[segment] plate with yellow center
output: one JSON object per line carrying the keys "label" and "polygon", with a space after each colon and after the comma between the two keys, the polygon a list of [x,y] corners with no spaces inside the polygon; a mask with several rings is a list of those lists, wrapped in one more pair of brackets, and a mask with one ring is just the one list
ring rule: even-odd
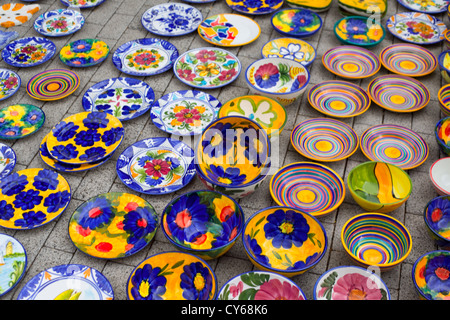
{"label": "plate with yellow center", "polygon": [[27,92],[32,98],[43,101],[49,101],[58,100],[66,97],[75,92],[79,86],[80,80],[77,74],[73,71],[62,69],[45,70],[32,77],[27,84]]}
{"label": "plate with yellow center", "polygon": [[334,28],[334,32],[336,36],[343,44],[354,45],[369,48],[376,46],[384,40],[386,33],[385,29],[373,19],[361,16],[352,16],[348,17],[344,17],[335,24]]}
{"label": "plate with yellow center", "polygon": [[60,51],[60,58],[63,63],[71,67],[87,67],[99,64],[105,60],[108,57],[110,50],[109,46],[103,41],[96,39],[81,39],[72,42],[63,47]]}
{"label": "plate with yellow center", "polygon": [[33,105],[27,104],[18,104],[0,108],[0,138],[6,140],[23,138],[38,131],[43,125],[45,121],[45,113],[39,108]]}

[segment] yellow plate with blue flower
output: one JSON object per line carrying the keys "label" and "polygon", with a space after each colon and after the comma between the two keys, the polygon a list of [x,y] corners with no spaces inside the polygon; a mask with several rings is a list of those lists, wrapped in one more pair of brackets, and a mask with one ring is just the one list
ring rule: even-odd
{"label": "yellow plate with blue flower", "polygon": [[96,65],[104,61],[108,56],[110,52],[109,46],[103,41],[96,39],[81,39],[72,42],[63,47],[60,52],[60,58],[63,63],[69,66],[74,67],[87,67],[91,66]]}

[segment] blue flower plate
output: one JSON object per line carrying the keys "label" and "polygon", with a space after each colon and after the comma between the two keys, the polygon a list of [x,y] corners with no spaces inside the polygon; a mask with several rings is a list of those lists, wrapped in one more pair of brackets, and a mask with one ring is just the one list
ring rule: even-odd
{"label": "blue flower plate", "polygon": [[41,64],[52,58],[56,51],[56,47],[53,42],[43,37],[24,37],[11,42],[2,50],[2,57],[4,62],[15,67],[33,67]]}

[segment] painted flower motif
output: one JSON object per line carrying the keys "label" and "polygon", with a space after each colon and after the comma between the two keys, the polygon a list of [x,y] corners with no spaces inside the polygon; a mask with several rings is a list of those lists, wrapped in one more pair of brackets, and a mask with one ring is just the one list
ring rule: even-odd
{"label": "painted flower motif", "polygon": [[354,35],[359,35],[366,34],[368,30],[368,27],[366,22],[363,21],[365,20],[359,19],[348,19],[347,21],[347,25],[346,29],[348,34],[353,36]]}
{"label": "painted flower motif", "polygon": [[144,166],[145,171],[147,175],[152,176],[159,178],[164,175],[166,175],[171,171],[170,166],[166,161],[159,159],[155,159],[150,162],[147,162]]}
{"label": "painted flower motif", "polygon": [[52,190],[56,190],[57,187],[59,183],[58,178],[59,174],[51,170],[45,169],[39,171],[38,175],[34,178],[33,186],[37,189],[43,191],[47,191],[48,189]]}
{"label": "painted flower motif", "polygon": [[189,124],[194,123],[195,120],[200,120],[201,118],[201,113],[196,109],[192,109],[184,108],[184,109],[177,113],[175,113],[176,120],[180,122],[184,122]]}
{"label": "painted flower motif", "polygon": [[304,242],[308,239],[308,233],[310,228],[305,218],[298,212],[291,210],[283,211],[285,210],[276,210],[275,212],[267,216],[267,222],[264,226],[265,235],[267,239],[272,239],[272,243],[275,248],[279,248],[282,247],[289,250],[293,245],[300,248]]}
{"label": "painted flower motif", "polygon": [[171,170],[172,170],[180,166],[181,163],[179,159],[175,157],[168,157],[164,160],[169,164]]}
{"label": "painted flower motif", "polygon": [[434,35],[434,30],[431,26],[427,24],[422,22],[412,21],[408,21],[406,24],[408,28],[408,32],[414,34],[420,34],[421,37],[427,39],[431,39]]}
{"label": "painted flower motif", "polygon": [[71,144],[69,144],[65,146],[63,145],[58,145],[53,148],[50,152],[53,157],[58,159],[61,160],[68,160],[76,158],[79,152],[77,151],[75,146]]}
{"label": "painted flower motif", "polygon": [[220,157],[226,155],[230,149],[233,149],[236,138],[235,131],[230,123],[224,123],[220,122],[212,126],[205,132],[204,137],[202,141],[203,152],[210,157]]}
{"label": "painted flower motif", "polygon": [[196,70],[199,76],[204,77],[211,77],[219,74],[220,73],[220,69],[218,64],[214,63],[205,63],[197,66],[196,65]]}
{"label": "painted flower motif", "polygon": [[332,300],[381,300],[382,294],[376,282],[365,276],[357,273],[353,273],[351,274],[347,274],[338,279],[333,287]]}
{"label": "painted flower motif", "polygon": [[79,157],[80,160],[85,161],[92,161],[103,158],[105,156],[106,152],[106,151],[104,148],[100,147],[92,147],[94,148],[87,149],[84,154]]}
{"label": "painted flower motif", "polygon": [[5,126],[7,127],[1,128],[0,133],[0,135],[5,136],[16,136],[21,135],[21,129],[19,126],[13,127],[15,126],[11,127]]}
{"label": "painted flower motif", "polygon": [[203,49],[196,53],[195,57],[200,61],[203,63],[205,63],[209,61],[215,61],[216,59],[216,55],[214,51],[212,50]]}
{"label": "painted flower motif", "polygon": [[252,128],[247,128],[243,134],[240,138],[240,144],[244,149],[244,154],[247,159],[256,167],[260,168],[267,160],[267,147],[266,143],[262,141],[265,137],[258,131]]}
{"label": "painted flower motif", "polygon": [[300,29],[309,26],[314,20],[314,16],[310,14],[311,13],[307,10],[303,10],[299,11],[293,11],[292,17],[291,17],[294,30]]}
{"label": "painted flower motif", "polygon": [[229,291],[230,289],[230,293],[232,296],[232,298],[234,298],[240,294],[243,290],[243,288],[244,286],[242,281],[241,281],[236,285],[234,285],[230,286]]}
{"label": "painted flower motif", "polygon": [[207,300],[209,297],[211,289],[212,289],[213,281],[212,275],[210,273],[208,268],[203,266],[201,262],[196,262],[190,264],[183,267],[184,272],[180,275],[181,281],[180,286],[183,290],[183,297],[187,300]]}
{"label": "painted flower motif", "polygon": [[278,68],[273,64],[272,63],[268,63],[260,66],[256,71],[254,75],[255,80],[259,87],[266,89],[270,88],[275,86],[279,80],[279,76],[280,77]]}
{"label": "painted flower motif", "polygon": [[27,190],[29,191],[24,191],[17,194],[13,203],[15,207],[25,211],[25,210],[29,210],[40,204],[43,198],[40,194],[39,191],[33,190]]}
{"label": "painted flower motif", "polygon": [[1,200],[0,203],[0,219],[3,220],[7,221],[11,219],[14,215],[15,210],[14,209],[11,204],[8,204],[7,201],[3,200]]}
{"label": "painted flower motif", "polygon": [[60,30],[66,29],[68,26],[68,24],[66,20],[62,19],[59,19],[52,21],[50,25],[52,28]]}
{"label": "painted flower motif", "polygon": [[226,70],[221,71],[220,75],[219,75],[218,79],[223,82],[228,81],[232,79],[237,75],[237,71],[233,68],[234,69]]}
{"label": "painted flower motif", "polygon": [[221,247],[226,245],[230,243],[237,235],[238,231],[238,227],[240,224],[239,218],[235,213],[234,215],[234,210],[230,212],[227,208],[221,212],[230,215],[225,218],[227,219],[222,222],[222,231],[220,235],[216,237],[215,241],[212,242],[214,248]]}
{"label": "painted flower motif", "polygon": [[128,239],[128,243],[135,243],[146,236],[154,231],[156,227],[156,223],[155,219],[146,219],[152,217],[152,214],[146,208],[138,207],[133,210],[127,213],[124,218],[123,224],[123,228],[130,236]]}
{"label": "painted flower motif", "polygon": [[111,129],[104,132],[101,138],[105,145],[106,146],[110,146],[114,144],[118,141],[123,137],[124,130],[123,127],[117,127],[115,128],[111,128]]}
{"label": "painted flower motif", "polygon": [[76,53],[81,53],[88,52],[91,50],[92,46],[92,44],[82,39],[81,40],[77,40],[72,43],[71,46],[71,50]]}
{"label": "painted flower motif", "polygon": [[36,47],[32,45],[27,45],[29,46],[22,47],[20,50],[21,53],[30,54],[31,54],[36,51],[37,51],[37,48]]}
{"label": "painted flower motif", "polygon": [[425,270],[420,270],[426,281],[427,285],[430,289],[438,294],[448,295],[450,291],[450,256],[446,255],[439,255],[429,259]]}
{"label": "painted flower motif", "polygon": [[32,228],[41,225],[47,218],[45,214],[43,212],[39,211],[35,212],[34,211],[31,211],[23,213],[22,217],[24,218],[20,219],[17,219],[14,223],[16,227],[27,228]]}
{"label": "painted flower motif", "polygon": [[85,119],[83,119],[83,123],[87,128],[91,129],[106,128],[109,122],[108,117],[107,119],[107,114],[103,112],[91,112],[90,114],[89,112]]}
{"label": "painted flower motif", "polygon": [[164,179],[163,177],[151,176],[147,176],[145,179],[145,183],[150,186],[154,187],[160,185]]}
{"label": "painted flower motif", "polygon": [[30,125],[34,125],[40,122],[43,118],[43,116],[41,112],[37,110],[30,110],[26,116],[24,120],[30,124]]}
{"label": "painted flower motif", "polygon": [[255,258],[255,260],[264,265],[270,265],[269,262],[269,258],[266,256],[262,254],[262,249],[259,245],[256,239],[252,239],[248,233],[246,236],[245,234],[245,239],[250,249],[250,250]]}
{"label": "painted flower motif", "polygon": [[48,195],[44,201],[44,206],[47,207],[47,212],[49,213],[56,212],[61,209],[65,207],[69,201],[70,201],[71,197],[70,193],[66,190],[62,191],[64,192],[58,192]]}
{"label": "painted flower motif", "polygon": [[193,81],[195,79],[196,75],[196,74],[191,71],[193,70],[187,69],[177,69],[177,73],[179,77],[188,81]]}
{"label": "painted flower motif", "polygon": [[56,125],[52,130],[53,135],[54,135],[59,142],[67,141],[73,138],[77,132],[79,126],[74,124],[73,122],[66,123],[65,121],[62,121]]}
{"label": "painted flower motif", "polygon": [[288,44],[287,48],[283,47],[280,48],[279,53],[283,58],[293,60],[303,60],[304,56],[304,52],[301,52],[301,45],[292,43]]}
{"label": "painted flower motif", "polygon": [[134,62],[138,65],[145,66],[149,66],[157,62],[157,58],[153,53],[149,51],[145,51],[145,52],[140,53],[134,57]]}
{"label": "painted flower motif", "polygon": [[246,178],[246,174],[241,174],[240,169],[235,167],[228,167],[225,169],[221,166],[210,165],[210,171],[209,178],[222,184],[236,186],[241,185],[245,182]]}
{"label": "painted flower motif", "polygon": [[2,194],[8,196],[12,196],[19,193],[24,190],[27,184],[28,184],[27,177],[26,175],[20,175],[17,173],[13,173],[3,178],[0,182],[0,188],[2,192]]}
{"label": "painted flower motif", "polygon": [[96,198],[96,199],[86,204],[83,209],[83,213],[78,220],[78,224],[85,229],[95,230],[96,228],[100,228],[108,224],[114,216],[114,213],[111,208],[111,205],[107,199],[101,198]]}
{"label": "painted flower motif", "polygon": [[434,230],[439,231],[443,231],[450,230],[450,200],[444,198],[440,198],[439,200],[433,201],[427,209],[431,214],[429,214],[429,221],[430,225]]}
{"label": "painted flower motif", "polygon": [[246,6],[250,8],[258,8],[262,6],[263,4],[264,3],[260,0],[246,0],[245,3]]}
{"label": "painted flower motif", "polygon": [[166,286],[167,280],[164,276],[160,276],[161,268],[157,267],[153,269],[151,265],[147,264],[142,267],[136,270],[131,279],[131,294],[135,300],[162,300],[162,295],[164,295],[166,291]]}
{"label": "painted flower motif", "polygon": [[255,295],[254,300],[305,300],[299,289],[295,286],[286,281],[282,282],[278,279],[271,279],[261,285],[259,289]]}
{"label": "painted flower motif", "polygon": [[[100,139],[101,135],[94,129],[90,129],[85,131],[81,131],[77,133],[74,140],[76,144],[80,146],[85,147],[94,146],[95,142],[100,141]],[[102,138],[103,140],[103,135]]]}
{"label": "painted flower motif", "polygon": [[23,63],[29,60],[30,58],[31,57],[27,54],[21,53],[23,54],[20,54],[14,57],[14,59],[18,61],[19,63]]}
{"label": "painted flower motif", "polygon": [[11,76],[7,78],[3,84],[7,89],[11,89],[17,86],[18,84],[18,78],[14,76]]}
{"label": "painted flower motif", "polygon": [[295,91],[303,87],[307,81],[307,79],[306,75],[300,75],[296,77],[291,87],[290,91]]}

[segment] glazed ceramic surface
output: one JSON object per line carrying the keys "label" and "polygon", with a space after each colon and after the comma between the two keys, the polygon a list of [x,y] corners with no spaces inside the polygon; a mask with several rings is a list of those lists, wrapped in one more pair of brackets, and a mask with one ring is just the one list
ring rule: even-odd
{"label": "glazed ceramic surface", "polygon": [[271,13],[282,7],[283,3],[283,0],[261,0],[257,1],[251,0],[226,0],[227,5],[232,9],[238,12],[245,14],[255,15],[259,15]]}
{"label": "glazed ceramic surface", "polygon": [[438,95],[438,100],[439,98],[441,112],[443,113],[445,117],[449,117],[450,115],[450,84],[444,86],[439,90]]}
{"label": "glazed ceramic surface", "polygon": [[0,8],[0,26],[4,28],[8,28],[20,25],[27,22],[34,14],[40,10],[40,5],[34,4],[27,5],[20,3],[4,3]]}
{"label": "glazed ceramic surface", "polygon": [[287,36],[297,37],[300,38],[309,37],[313,35],[321,29],[322,25],[322,21],[321,17],[317,14],[309,10],[303,9],[283,9],[273,14],[271,21],[273,28],[280,33]]}
{"label": "glazed ceramic surface", "polygon": [[343,43],[349,45],[354,45],[364,47],[373,47],[382,42],[385,37],[386,33],[385,29],[373,19],[361,16],[351,16],[349,17],[345,17],[335,23],[334,32],[337,38]]}
{"label": "glazed ceramic surface", "polygon": [[435,14],[439,13],[446,12],[449,4],[448,1],[444,0],[428,0],[424,1],[410,0],[397,0],[400,4],[411,11],[420,12],[431,14]]}
{"label": "glazed ceramic surface", "polygon": [[21,85],[21,79],[19,75],[15,72],[7,69],[0,69],[0,101],[8,98],[15,94],[19,89]]}
{"label": "glazed ceramic surface", "polygon": [[450,195],[443,195],[445,196],[440,196],[433,199],[426,205],[424,212],[424,220],[428,230],[431,237],[434,241],[436,245],[443,249],[448,250],[450,249]]}
{"label": "glazed ceramic surface", "polygon": [[438,57],[438,61],[441,75],[444,80],[448,83],[450,83],[450,50],[445,50],[447,51],[443,51]]}
{"label": "glazed ceramic surface", "polygon": [[83,15],[77,11],[68,9],[58,9],[56,10],[48,11],[44,13],[37,18],[34,23],[34,29],[39,33],[45,36],[56,37],[64,36],[72,34],[80,30],[83,26],[85,22],[85,19]]}
{"label": "glazed ceramic surface", "polygon": [[51,41],[42,37],[24,37],[10,42],[2,51],[2,59],[8,64],[15,67],[33,67],[41,64],[49,60],[56,52],[56,45]]}
{"label": "glazed ceramic surface", "polygon": [[242,240],[249,259],[261,270],[272,271],[288,277],[292,277],[303,273],[314,267],[323,257],[327,249],[328,243],[327,236],[323,226],[316,218],[300,210],[289,207],[270,207],[259,211],[253,214],[247,221],[245,225]]}
{"label": "glazed ceramic surface", "polygon": [[98,64],[102,62],[108,57],[110,50],[109,46],[103,41],[95,39],[81,39],[72,42],[63,47],[60,52],[60,60],[66,65],[73,67],[89,67]]}
{"label": "glazed ceramic surface", "polygon": [[326,11],[331,7],[332,1],[333,0],[286,0],[286,2],[290,7],[307,9],[316,12],[321,12]]}
{"label": "glazed ceramic surface", "polygon": [[435,161],[430,168],[429,172],[430,178],[436,191],[440,195],[445,195],[450,194],[450,157],[445,157],[447,158],[442,158]]}
{"label": "glazed ceramic surface", "polygon": [[140,263],[132,272],[128,280],[126,291],[128,300],[214,300],[217,294],[217,281],[215,273],[205,261],[193,255],[180,252],[164,252],[152,256]]}
{"label": "glazed ceramic surface", "polygon": [[60,0],[62,4],[63,4],[69,7],[76,7],[81,9],[92,8],[97,6],[101,4],[107,0]]}
{"label": "glazed ceramic surface", "polygon": [[344,16],[345,15],[371,16],[375,14],[379,14],[382,18],[386,14],[388,6],[387,0],[338,0],[338,4],[341,12]]}
{"label": "glazed ceramic surface", "polygon": [[4,31],[0,30],[0,50],[4,49],[10,42],[19,37],[19,33],[16,31]]}
{"label": "glazed ceramic surface", "polygon": [[450,289],[448,281],[448,274],[450,271],[450,251],[438,251],[429,252],[418,258],[415,263],[412,270],[412,279],[419,297],[423,300],[448,300],[450,293]]}
{"label": "glazed ceramic surface", "polygon": [[312,45],[305,41],[300,39],[292,38],[279,38],[277,39],[271,40],[264,45],[261,52],[263,58],[270,58],[277,57],[294,60],[301,63],[304,67],[310,66],[316,58],[316,50]]}
{"label": "glazed ceramic surface", "polygon": [[67,264],[53,267],[43,271],[34,276],[22,289],[18,296],[17,300],[114,300],[114,295],[113,288],[106,277],[97,270],[88,266],[76,264]]}
{"label": "glazed ceramic surface", "polygon": [[114,192],[98,195],[88,200],[76,209],[69,220],[69,236],[74,245],[82,252],[92,257],[106,259],[114,259],[128,257],[140,251],[150,243],[156,233],[158,226],[158,216],[152,205],[140,197],[129,193],[123,193]]}
{"label": "glazed ceramic surface", "polygon": [[179,190],[188,184],[195,175],[194,158],[194,151],[184,142],[169,138],[158,138],[145,139],[137,142],[125,149],[118,159],[116,169],[118,176],[125,185],[135,191],[146,194],[156,194],[154,195],[169,193]]}
{"label": "glazed ceramic surface", "polygon": [[[16,163],[17,160],[16,155],[13,149],[7,145],[0,143],[0,180],[10,174],[14,170]],[[1,284],[0,287],[1,289]]]}
{"label": "glazed ceramic surface", "polygon": [[76,72],[63,69],[53,69],[51,70],[47,70],[37,74],[30,79],[27,84],[27,92],[32,98],[43,101],[52,101],[62,99],[74,93],[80,84],[80,79]]}
{"label": "glazed ceramic surface", "polygon": [[18,104],[0,108],[0,138],[5,140],[22,138],[34,133],[42,127],[45,121],[45,114],[41,109],[33,105],[27,104]]}
{"label": "glazed ceramic surface", "polygon": [[446,118],[441,119],[436,125],[434,132],[435,132],[435,137],[438,145],[440,149],[446,156],[450,156],[450,117],[446,117]]}
{"label": "glazed ceramic surface", "polygon": [[27,265],[27,256],[26,251],[22,244],[16,239],[6,234],[0,234],[0,260],[2,261],[0,277],[0,297],[11,291],[23,278]]}

